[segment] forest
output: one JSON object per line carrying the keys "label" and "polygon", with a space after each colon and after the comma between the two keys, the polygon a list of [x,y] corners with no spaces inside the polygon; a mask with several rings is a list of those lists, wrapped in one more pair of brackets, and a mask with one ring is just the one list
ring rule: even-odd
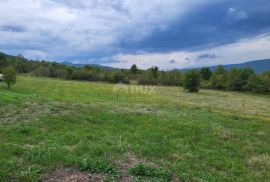
{"label": "forest", "polygon": [[93,81],[115,83],[150,85],[179,86],[184,86],[184,88],[194,87],[196,89],[187,89],[195,92],[202,88],[219,90],[240,91],[268,94],[270,93],[270,70],[257,74],[250,68],[233,68],[227,71],[222,65],[218,66],[213,72],[207,67],[199,69],[181,71],[176,69],[168,71],[161,70],[157,67],[152,67],[146,70],[139,69],[135,64],[129,69],[106,69],[90,65],[86,65],[82,67],[77,67],[54,62],[45,61],[29,60],[20,55],[16,56],[10,56],[0,52],[0,73],[2,73],[5,68],[9,66],[13,66],[19,74],[28,74],[34,76],[56,78],[71,80],[76,80]]}

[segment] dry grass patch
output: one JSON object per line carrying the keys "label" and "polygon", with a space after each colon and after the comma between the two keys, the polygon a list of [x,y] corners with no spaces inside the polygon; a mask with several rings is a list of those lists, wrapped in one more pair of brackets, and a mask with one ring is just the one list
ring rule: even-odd
{"label": "dry grass patch", "polygon": [[115,162],[116,164],[120,169],[122,173],[121,178],[120,176],[120,181],[123,182],[132,182],[134,179],[134,177],[133,177],[129,174],[129,170],[130,168],[135,166],[141,163],[144,163],[151,166],[155,166],[155,164],[149,161],[138,159],[137,156],[132,153],[128,153],[126,154],[125,155],[126,160],[116,160]]}
{"label": "dry grass patch", "polygon": [[262,154],[264,155],[256,155],[251,157],[248,161],[249,166],[253,168],[254,169],[260,170],[269,169],[270,171],[270,156],[266,154]]}
{"label": "dry grass patch", "polygon": [[235,138],[237,136],[237,132],[239,132],[234,129],[229,129],[222,126],[218,124],[214,124],[212,127],[212,130],[214,134],[215,135],[219,138],[223,140],[226,140]]}
{"label": "dry grass patch", "polygon": [[53,171],[47,174],[46,174],[42,177],[42,181],[45,182],[99,182],[103,181],[106,177],[106,175],[102,174],[90,174],[83,172],[76,171],[72,169],[60,167]]}

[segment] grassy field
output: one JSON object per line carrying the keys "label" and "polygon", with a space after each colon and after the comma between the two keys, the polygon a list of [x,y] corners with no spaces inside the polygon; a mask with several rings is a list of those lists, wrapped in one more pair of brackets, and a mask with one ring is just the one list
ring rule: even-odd
{"label": "grassy field", "polygon": [[79,179],[93,181],[103,180],[112,181],[253,181],[268,181],[270,177],[270,102],[269,96],[207,90],[201,90],[199,94],[187,93],[176,87],[148,87],[115,85],[100,83],[65,81],[55,79],[28,77],[20,76],[18,82],[11,90],[7,90],[4,84],[0,82],[0,181],[52,181],[57,178],[64,180]]}

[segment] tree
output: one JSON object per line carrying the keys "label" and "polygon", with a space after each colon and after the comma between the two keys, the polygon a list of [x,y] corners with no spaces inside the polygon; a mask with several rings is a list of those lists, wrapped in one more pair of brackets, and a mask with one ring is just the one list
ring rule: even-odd
{"label": "tree", "polygon": [[3,70],[4,80],[6,83],[9,90],[10,88],[10,87],[16,83],[16,77],[17,73],[14,67],[13,66],[9,66]]}
{"label": "tree", "polygon": [[151,71],[154,77],[154,78],[158,78],[158,76],[159,68],[155,66],[155,67],[150,68]]}
{"label": "tree", "polygon": [[203,77],[204,80],[209,80],[211,78],[212,74],[212,72],[209,67],[205,67],[203,68],[202,68],[200,72],[202,77]]}
{"label": "tree", "polygon": [[270,70],[268,71],[266,71],[262,73],[262,77],[264,81],[265,80],[270,88]]}
{"label": "tree", "polygon": [[73,69],[71,67],[67,67],[66,70],[67,74],[66,79],[68,80],[72,79]]}
{"label": "tree", "polygon": [[190,92],[197,92],[199,91],[201,76],[199,71],[195,70],[190,70],[192,71],[187,71],[184,76],[183,83],[184,89],[188,90]]}
{"label": "tree", "polygon": [[130,72],[133,74],[137,74],[139,70],[137,66],[136,65],[135,63],[134,65],[132,65],[131,69],[130,67]]}
{"label": "tree", "polygon": [[214,74],[219,74],[219,75],[227,73],[226,72],[225,67],[223,65],[219,65],[214,72]]}
{"label": "tree", "polygon": [[230,70],[228,74],[228,89],[235,91],[239,91],[244,90],[244,88],[247,83],[250,76],[254,74],[254,72],[253,70],[249,68],[245,68],[241,69],[234,68]]}
{"label": "tree", "polygon": [[6,67],[8,64],[6,58],[4,54],[0,53],[0,67]]}
{"label": "tree", "polygon": [[211,78],[212,88],[217,89],[225,89],[227,86],[227,72],[224,67],[224,66],[221,65],[217,67],[213,74]]}
{"label": "tree", "polygon": [[147,70],[143,72],[141,73],[143,74],[140,74],[137,80],[139,84],[144,85],[156,85],[158,84],[158,80],[154,75],[152,71],[153,70]]}
{"label": "tree", "polygon": [[161,71],[159,75],[159,81],[162,85],[171,86],[181,86],[182,84],[182,75],[180,71],[178,70],[173,70],[171,71]]}

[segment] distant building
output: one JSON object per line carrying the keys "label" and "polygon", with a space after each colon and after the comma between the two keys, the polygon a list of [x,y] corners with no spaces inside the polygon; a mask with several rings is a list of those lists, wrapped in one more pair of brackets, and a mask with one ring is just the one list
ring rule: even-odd
{"label": "distant building", "polygon": [[0,81],[3,81],[3,74],[0,74]]}

